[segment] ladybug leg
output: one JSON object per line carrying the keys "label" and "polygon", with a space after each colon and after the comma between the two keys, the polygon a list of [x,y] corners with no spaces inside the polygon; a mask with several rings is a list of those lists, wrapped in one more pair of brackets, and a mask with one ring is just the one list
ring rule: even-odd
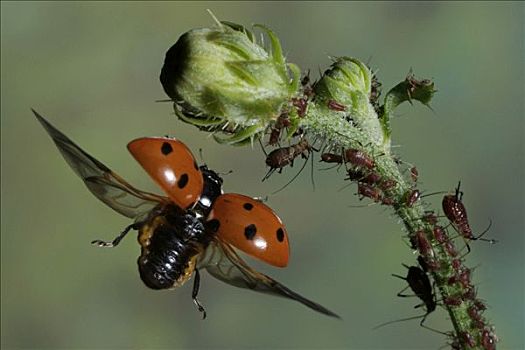
{"label": "ladybug leg", "polygon": [[115,237],[113,241],[109,242],[109,241],[98,240],[98,239],[91,242],[91,244],[95,245],[99,247],[116,247],[120,242],[127,234],[131,229],[136,230],[140,228],[140,224],[138,223],[133,223],[125,228],[117,237]]}
{"label": "ladybug leg", "polygon": [[200,285],[200,274],[197,268],[195,271],[195,276],[193,288],[192,293],[192,299],[195,305],[198,309],[198,311],[202,313],[202,319],[204,320],[206,317],[206,312],[204,308],[200,303],[197,298],[198,293]]}

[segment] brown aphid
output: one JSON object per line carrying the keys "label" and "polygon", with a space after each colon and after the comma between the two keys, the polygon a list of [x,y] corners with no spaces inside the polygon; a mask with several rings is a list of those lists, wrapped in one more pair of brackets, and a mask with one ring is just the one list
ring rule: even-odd
{"label": "brown aphid", "polygon": [[394,180],[390,179],[386,179],[381,181],[380,186],[383,191],[387,191],[392,188],[396,186],[397,184],[398,183]]}
{"label": "brown aphid", "polygon": [[[347,180],[356,181],[360,183],[364,183],[370,185],[378,185],[381,179],[381,177],[378,173],[374,172],[370,172],[366,173],[359,169],[348,169],[347,172],[348,177],[344,180]],[[380,191],[379,189],[376,190]]]}
{"label": "brown aphid", "polygon": [[482,331],[481,338],[481,343],[484,349],[487,350],[494,350],[496,349],[496,345],[495,345],[498,340],[494,333],[486,329]]}
{"label": "brown aphid", "polygon": [[330,99],[327,104],[328,108],[335,111],[346,111],[346,106],[337,102],[336,100]]}
{"label": "brown aphid", "polygon": [[476,292],[475,288],[471,285],[470,285],[466,287],[465,286],[465,291],[462,296],[463,299],[466,300],[475,300],[476,298]]}
{"label": "brown aphid", "polygon": [[423,220],[432,225],[436,225],[438,220],[437,217],[433,211],[427,211],[429,212],[425,212],[425,214],[422,218]]}
{"label": "brown aphid", "polygon": [[292,104],[295,108],[296,106],[297,113],[300,118],[303,118],[306,114],[308,104],[308,100],[305,98],[292,98]]}
{"label": "brown aphid", "polygon": [[472,305],[467,308],[467,313],[472,320],[474,325],[478,328],[483,328],[485,324],[485,321],[483,317],[479,312],[479,310],[474,306],[476,305]]}
{"label": "brown aphid", "polygon": [[417,183],[418,179],[419,174],[417,169],[414,165],[410,170],[410,174],[411,178],[415,183],[416,181]]}
{"label": "brown aphid", "polygon": [[363,183],[359,182],[361,183],[358,183],[358,194],[362,196],[362,197],[366,197],[370,198],[376,202],[380,202],[381,200],[381,191],[377,188],[367,184]]}
{"label": "brown aphid", "polygon": [[452,261],[452,265],[453,269],[457,272],[460,270],[461,266],[461,260],[459,259],[453,259]]}
{"label": "brown aphid", "polygon": [[322,154],[321,155],[321,160],[322,162],[331,163],[343,164],[343,159],[342,155],[333,153],[324,153]]}
{"label": "brown aphid", "polygon": [[476,346],[476,342],[475,339],[470,333],[466,332],[460,332],[463,343],[472,348]]}
{"label": "brown aphid", "polygon": [[283,147],[276,149],[269,153],[266,159],[266,163],[270,168],[270,169],[263,179],[263,181],[273,174],[278,168],[280,173],[284,167],[289,165],[293,165],[294,159],[300,156],[307,158],[313,149],[310,145],[307,140],[303,138],[296,144],[287,147]]}
{"label": "brown aphid", "polygon": [[386,205],[388,205],[389,206],[394,204],[394,199],[390,197],[383,196],[381,199],[381,204]]}
{"label": "brown aphid", "polygon": [[463,302],[461,298],[456,296],[449,296],[442,300],[445,305],[452,306],[460,306],[462,303]]}
{"label": "brown aphid", "polygon": [[371,170],[374,168],[375,164],[374,160],[369,157],[365,152],[355,149],[350,148],[352,149],[347,149],[344,154],[345,156],[345,161],[350,163],[355,166],[359,167],[363,167],[368,169]]}
{"label": "brown aphid", "polygon": [[433,230],[433,234],[436,241],[440,243],[444,243],[448,241],[449,239],[443,227],[439,226],[435,226]]}
{"label": "brown aphid", "polygon": [[455,257],[459,254],[458,253],[452,241],[448,241],[444,243],[444,247],[449,256],[454,257]]}
{"label": "brown aphid", "polygon": [[419,190],[415,189],[414,189],[409,192],[407,192],[406,197],[406,204],[408,207],[412,207],[420,197],[420,193]]}
{"label": "brown aphid", "polygon": [[[471,228],[469,224],[466,209],[462,201],[463,192],[460,191],[460,182],[459,182],[454,194],[448,194],[443,197],[442,204],[443,211],[453,226],[464,239],[469,240],[483,240],[491,243],[495,243],[495,240],[481,239],[481,235],[485,235],[486,231],[478,236],[474,236]],[[470,252],[470,248],[467,243],[467,250]]]}
{"label": "brown aphid", "polygon": [[289,126],[290,125],[290,121],[288,118],[288,113],[284,112],[277,118],[277,119],[271,130],[270,136],[268,144],[270,145],[274,145],[278,143],[279,141],[282,129]]}
{"label": "brown aphid", "polygon": [[417,249],[420,253],[425,259],[428,265],[430,259],[431,260],[435,257],[434,251],[430,242],[427,238],[424,230],[419,230],[414,234],[415,240],[415,245]]}

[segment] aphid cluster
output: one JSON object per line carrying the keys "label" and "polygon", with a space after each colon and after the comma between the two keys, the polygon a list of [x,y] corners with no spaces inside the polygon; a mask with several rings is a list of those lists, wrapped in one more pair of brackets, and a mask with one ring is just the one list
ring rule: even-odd
{"label": "aphid cluster", "polygon": [[[477,329],[475,333],[464,332],[453,337],[452,347],[465,345],[471,347],[481,343],[484,349],[494,349],[497,338],[482,315],[486,308],[485,304],[476,296],[476,289],[472,282],[472,270],[463,265],[463,257],[470,252],[469,241],[479,239],[481,235],[476,237],[472,233],[467,217],[465,206],[461,200],[462,194],[457,186],[454,194],[446,194],[443,198],[442,203],[445,216],[449,224],[466,243],[467,251],[462,257],[454,243],[456,237],[450,237],[447,227],[439,224],[438,216],[433,212],[426,212],[421,219],[423,227],[410,236],[411,246],[419,253],[418,260],[424,271],[437,271],[447,276],[446,283],[460,292],[456,294],[445,296],[441,302],[449,308],[459,307],[465,305],[471,322],[471,327]],[[452,261],[452,270],[444,269],[436,254],[434,249],[442,249]],[[418,190],[414,188],[405,195],[405,205],[409,206],[413,204],[411,199]],[[406,280],[412,288],[407,276]],[[492,244],[495,240],[488,240]]]}
{"label": "aphid cluster", "polygon": [[393,205],[394,200],[387,192],[398,184],[393,180],[383,178],[380,174],[375,171],[375,162],[372,157],[361,150],[350,148],[342,151],[341,154],[326,152],[321,155],[321,161],[326,163],[346,165],[347,176],[346,180],[357,182],[357,193],[362,198],[366,197],[371,199],[375,202],[387,205]]}
{"label": "aphid cluster", "polygon": [[182,285],[194,275],[192,299],[205,318],[206,313],[197,298],[200,284],[200,269],[204,269],[214,277],[233,286],[250,289],[295,300],[316,311],[332,317],[339,317],[322,306],[299,295],[268,276],[253,269],[236,253],[234,247],[273,266],[284,267],[288,264],[289,245],[287,232],[280,218],[265,204],[248,196],[232,193],[223,193],[222,186],[223,180],[217,173],[204,166],[198,166],[191,152],[185,144],[173,138],[159,137],[139,138],[128,143],[128,150],[156,183],[160,186],[167,196],[162,196],[142,191],[132,186],[106,166],[83,150],[40,115],[34,112],[37,118],[47,131],[70,166],[97,198],[119,213],[135,220],[110,242],[95,240],[93,244],[102,247],[115,247],[132,230],[137,230],[141,253],[137,261],[141,279],[150,289],[172,289]]}
{"label": "aphid cluster", "polygon": [[[280,174],[283,168],[288,166],[292,167],[296,158],[301,157],[308,160],[310,153],[316,149],[309,143],[303,130],[298,129],[299,119],[303,118],[306,114],[309,102],[312,98],[314,93],[310,83],[309,74],[306,74],[301,81],[301,90],[297,97],[292,98],[289,106],[284,108],[273,124],[267,129],[268,139],[268,146],[277,147],[267,154],[265,150],[266,158],[265,162],[270,168],[263,180],[268,179],[277,169]],[[287,146],[280,146],[280,143],[283,138],[289,142],[295,137],[299,137],[298,141]],[[284,138],[282,134],[286,129],[286,135]],[[305,167],[303,166],[299,172]],[[296,178],[294,177],[290,182]]]}

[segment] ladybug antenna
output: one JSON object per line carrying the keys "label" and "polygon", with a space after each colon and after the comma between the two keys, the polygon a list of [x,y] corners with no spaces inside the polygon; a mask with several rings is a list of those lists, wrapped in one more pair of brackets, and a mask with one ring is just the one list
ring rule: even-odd
{"label": "ladybug antenna", "polygon": [[233,173],[233,170],[230,170],[226,172],[217,172],[218,175],[222,176],[226,176]]}
{"label": "ladybug antenna", "polygon": [[198,151],[199,153],[199,157],[202,163],[205,163],[203,155],[203,149],[201,148],[200,147]]}
{"label": "ladybug antenna", "polygon": [[[300,174],[304,169],[308,161],[308,159],[306,159],[299,171],[283,186],[277,190],[271,193],[272,195],[277,193],[283,190],[295,180]],[[269,175],[267,173],[268,176],[265,176],[265,180]],[[268,173],[269,173],[272,171],[270,170]],[[274,170],[275,172],[275,169]]]}

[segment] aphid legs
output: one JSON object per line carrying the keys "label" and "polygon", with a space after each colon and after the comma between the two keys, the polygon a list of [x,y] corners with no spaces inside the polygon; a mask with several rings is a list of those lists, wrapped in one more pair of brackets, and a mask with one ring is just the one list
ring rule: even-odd
{"label": "aphid legs", "polygon": [[[277,190],[271,193],[271,194],[275,194],[283,190],[295,180],[301,173],[305,167],[308,161],[306,158],[301,168],[300,169],[287,183]],[[269,177],[265,177],[265,179],[267,178]],[[279,173],[281,172],[280,170]]]}
{"label": "aphid legs", "polygon": [[197,268],[194,273],[195,273],[195,277],[192,292],[192,299],[195,306],[197,307],[198,311],[202,313],[202,319],[204,320],[206,317],[206,312],[204,308],[197,298],[199,290],[200,284],[200,274]]}
{"label": "aphid legs", "polygon": [[116,247],[120,242],[127,234],[130,230],[138,230],[140,227],[140,223],[133,223],[125,228],[118,236],[113,239],[113,241],[94,240],[90,243],[99,247]]}

